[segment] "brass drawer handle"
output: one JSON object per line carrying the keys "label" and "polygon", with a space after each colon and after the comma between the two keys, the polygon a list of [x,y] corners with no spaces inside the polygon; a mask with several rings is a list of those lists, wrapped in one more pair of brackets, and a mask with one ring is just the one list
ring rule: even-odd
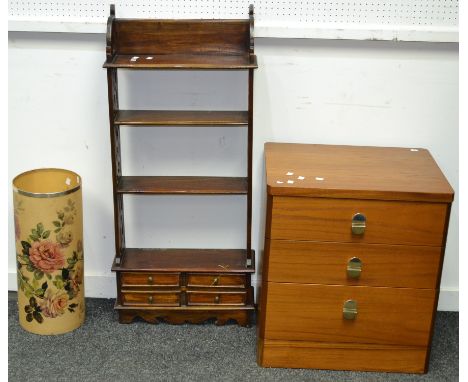
{"label": "brass drawer handle", "polygon": [[148,303],[151,304],[153,303],[153,296],[151,295],[149,296],[148,297]]}
{"label": "brass drawer handle", "polygon": [[214,301],[217,305],[220,301],[220,298],[218,294],[216,297],[215,295]]}
{"label": "brass drawer handle", "polygon": [[348,300],[344,303],[343,308],[343,318],[347,320],[355,320],[358,312],[357,309],[357,302],[354,300]]}
{"label": "brass drawer handle", "polygon": [[148,276],[148,282],[149,284],[153,284],[153,277],[152,276]]}
{"label": "brass drawer handle", "polygon": [[353,257],[348,261],[347,270],[347,276],[350,278],[355,279],[359,279],[362,271],[362,261],[357,257]]}
{"label": "brass drawer handle", "polygon": [[219,284],[219,277],[215,277],[213,280],[212,285],[216,285],[215,286]]}
{"label": "brass drawer handle", "polygon": [[356,235],[360,235],[364,234],[366,226],[366,216],[360,213],[356,213],[353,217],[352,219],[351,230],[352,228],[352,233]]}

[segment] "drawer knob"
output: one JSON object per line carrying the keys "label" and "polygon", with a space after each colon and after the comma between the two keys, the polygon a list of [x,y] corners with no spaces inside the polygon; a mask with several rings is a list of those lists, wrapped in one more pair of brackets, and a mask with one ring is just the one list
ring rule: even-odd
{"label": "drawer knob", "polygon": [[213,280],[212,285],[218,285],[219,283],[219,277],[215,277]]}
{"label": "drawer knob", "polygon": [[217,305],[220,301],[220,298],[218,294],[217,297],[216,295],[214,301]]}
{"label": "drawer knob", "polygon": [[348,300],[344,303],[343,308],[343,318],[347,320],[355,320],[356,317],[358,312],[357,311],[357,302],[354,300]]}
{"label": "drawer knob", "polygon": [[151,304],[153,303],[153,296],[151,295],[149,296],[148,297],[148,303]]}
{"label": "drawer knob", "polygon": [[347,274],[349,278],[355,279],[359,279],[362,269],[362,261],[357,257],[353,257],[348,261],[347,270]]}
{"label": "drawer knob", "polygon": [[360,235],[364,234],[366,226],[366,216],[360,213],[357,213],[353,216],[352,221],[352,226],[351,224],[352,233],[356,235]]}
{"label": "drawer knob", "polygon": [[152,276],[148,276],[148,282],[149,284],[153,284],[153,277]]}

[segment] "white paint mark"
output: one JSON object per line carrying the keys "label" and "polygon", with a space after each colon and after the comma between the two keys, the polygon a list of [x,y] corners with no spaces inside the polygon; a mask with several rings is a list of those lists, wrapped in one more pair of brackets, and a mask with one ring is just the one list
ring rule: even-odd
{"label": "white paint mark", "polygon": [[287,172],[286,174],[287,176],[291,176],[295,174],[292,172]]}
{"label": "white paint mark", "polygon": [[417,152],[420,150],[413,148],[409,150],[413,152]]}
{"label": "white paint mark", "polygon": [[277,180],[276,183],[278,184],[282,184],[285,182]]}
{"label": "white paint mark", "polygon": [[294,184],[294,181],[292,180],[288,180],[287,183],[290,184]]}
{"label": "white paint mark", "polygon": [[153,56],[150,56],[146,57],[146,60],[153,60],[154,57]]}
{"label": "white paint mark", "polygon": [[71,179],[70,178],[66,178],[65,183],[67,186],[70,186],[71,182]]}
{"label": "white paint mark", "polygon": [[316,177],[314,178],[318,181],[322,181],[325,179],[322,177]]}
{"label": "white paint mark", "polygon": [[139,59],[139,56],[133,56],[130,60],[130,61],[135,62]]}
{"label": "white paint mark", "polygon": [[306,178],[303,176],[298,176],[297,179],[299,180],[303,180]]}

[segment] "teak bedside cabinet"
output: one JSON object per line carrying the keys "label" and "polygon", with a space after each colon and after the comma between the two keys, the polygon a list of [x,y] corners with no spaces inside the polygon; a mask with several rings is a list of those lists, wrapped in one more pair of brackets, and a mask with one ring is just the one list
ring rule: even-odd
{"label": "teak bedside cabinet", "polygon": [[427,150],[419,149],[266,143],[265,150],[267,181],[267,216],[259,309],[257,360],[260,366],[277,367],[424,373],[427,369],[434,319],[438,302],[440,280],[453,190]]}
{"label": "teak bedside cabinet", "polygon": [[[112,4],[107,26],[107,59],[104,66],[107,70],[113,185],[116,254],[112,269],[116,273],[117,285],[116,309],[121,323],[130,323],[136,316],[154,324],[161,319],[174,324],[186,322],[197,323],[214,318],[219,326],[231,319],[243,326],[250,326],[250,315],[255,309],[250,275],[255,272],[255,254],[251,247],[253,103],[253,74],[257,61],[254,51],[253,28],[254,23],[253,6],[250,5],[248,17],[240,20],[198,20],[124,19],[115,17],[115,9]],[[245,247],[232,249],[176,248],[127,248],[125,242],[123,195],[149,195],[245,195],[246,217],[246,234]],[[128,128],[168,126],[179,129],[207,126],[211,128],[226,127],[246,130],[247,160],[246,177],[185,176],[126,176],[122,174],[120,147],[120,126]],[[241,70],[247,72],[248,90],[245,94],[248,106],[245,110],[126,110],[119,108],[117,70]]]}

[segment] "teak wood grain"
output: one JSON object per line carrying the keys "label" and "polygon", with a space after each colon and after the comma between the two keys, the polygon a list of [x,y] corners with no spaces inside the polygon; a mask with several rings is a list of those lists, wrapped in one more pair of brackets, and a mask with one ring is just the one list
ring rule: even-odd
{"label": "teak wood grain", "polygon": [[[272,195],[304,196],[334,198],[341,198],[449,202],[453,201],[453,190],[427,149],[351,146],[272,143],[265,143],[265,157],[267,173],[267,192]],[[286,180],[293,180],[294,184],[289,184]],[[303,176],[304,180],[299,180],[297,176]],[[285,175],[290,171],[294,175]]]}
{"label": "teak wood grain", "polygon": [[117,110],[114,123],[118,125],[142,126],[146,126],[150,125],[155,126],[244,126],[248,124],[248,112],[244,111],[202,111],[180,110]]}
{"label": "teak wood grain", "polygon": [[[310,284],[323,284],[400,287],[436,289],[438,280],[438,272],[443,248],[426,246],[385,245],[318,242],[275,240],[268,240],[267,246],[269,250],[265,255],[269,264],[268,275],[268,281],[279,282],[290,282]],[[347,268],[349,260],[354,257],[360,258],[362,265],[362,270],[358,279],[350,278],[347,274]]]}
{"label": "teak wood grain", "polygon": [[[360,343],[417,346],[428,346],[429,334],[432,321],[432,312],[436,291],[431,289],[417,289],[351,286],[280,283],[268,282],[268,300],[265,313],[267,317],[261,337],[267,339],[340,343]],[[349,299],[357,301],[357,317],[353,320],[343,319],[343,303]]]}
{"label": "teak wood grain", "polygon": [[337,370],[372,371],[389,372],[423,373],[427,371],[424,366],[428,351],[426,347],[419,347],[396,345],[366,344],[356,344],[298,341],[268,340],[258,341],[257,362],[265,367],[307,368]]}
{"label": "teak wood grain", "polygon": [[247,178],[239,177],[218,177],[196,176],[120,176],[117,186],[117,192],[124,194],[199,194],[197,195],[218,194],[243,195],[247,193],[248,182]]}
{"label": "teak wood grain", "polygon": [[[278,196],[273,201],[271,232],[266,232],[266,237],[273,239],[283,239],[344,242],[386,244],[401,244],[439,246],[443,246],[445,219],[447,212],[447,203],[429,203],[394,201],[386,201],[351,199],[312,198]],[[363,213],[366,217],[366,224],[365,233],[361,235],[354,235],[351,230],[352,217],[357,213]]]}

